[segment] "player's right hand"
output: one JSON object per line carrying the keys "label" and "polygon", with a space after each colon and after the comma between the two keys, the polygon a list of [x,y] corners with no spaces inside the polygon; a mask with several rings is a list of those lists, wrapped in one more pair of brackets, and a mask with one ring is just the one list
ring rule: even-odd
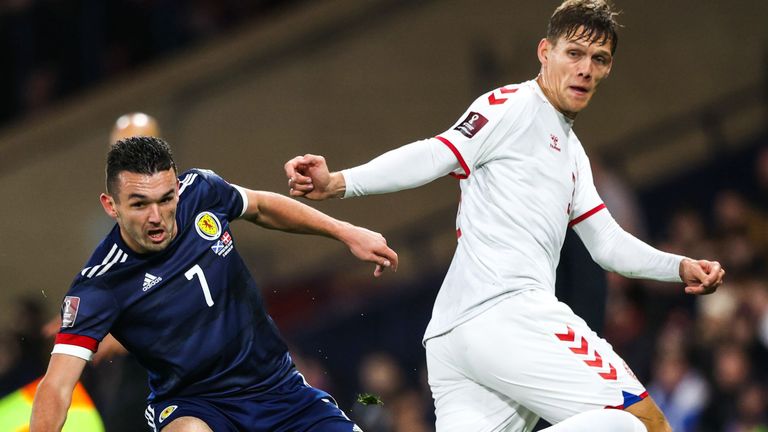
{"label": "player's right hand", "polygon": [[373,276],[380,277],[387,268],[394,272],[397,271],[398,263],[398,256],[396,252],[387,246],[387,241],[380,233],[369,230],[365,228],[355,226],[350,224],[349,229],[341,239],[347,244],[354,256],[361,260],[376,264]]}
{"label": "player's right hand", "polygon": [[313,200],[322,200],[343,195],[344,191],[343,177],[338,173],[330,173],[324,157],[319,155],[305,154],[307,155],[295,157],[287,162],[284,166],[285,172],[288,179],[289,195],[293,197],[304,197]]}
{"label": "player's right hand", "polygon": [[680,264],[680,276],[682,280],[686,285],[685,290],[686,294],[701,295],[711,294],[716,291],[718,287],[722,285],[725,272],[718,261],[694,260],[685,257]]}

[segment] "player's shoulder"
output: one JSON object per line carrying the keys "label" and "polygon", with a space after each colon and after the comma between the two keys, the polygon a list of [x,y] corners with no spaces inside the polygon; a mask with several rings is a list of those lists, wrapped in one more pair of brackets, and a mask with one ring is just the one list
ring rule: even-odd
{"label": "player's shoulder", "polygon": [[510,84],[499,87],[487,92],[476,99],[469,110],[471,114],[478,114],[491,123],[501,122],[514,123],[518,122],[522,118],[532,118],[540,107],[541,103],[541,99],[537,93],[537,85],[534,80],[516,84]]}
{"label": "player's shoulder", "polygon": [[91,256],[75,278],[75,284],[97,279],[102,277],[110,272],[114,272],[123,265],[130,259],[130,254],[123,242],[118,239],[119,235],[119,229],[116,225],[95,249]]}
{"label": "player's shoulder", "polygon": [[522,83],[510,84],[495,88],[487,92],[476,99],[474,103],[476,107],[487,107],[488,109],[503,110],[508,110],[514,107],[520,108],[521,106],[530,102],[535,102],[537,95],[535,89],[535,81],[527,81]]}
{"label": "player's shoulder", "polygon": [[217,181],[221,181],[221,179],[214,171],[200,168],[192,168],[183,172],[178,176],[179,184],[179,195],[183,195],[185,192],[197,190],[210,186],[211,183]]}
{"label": "player's shoulder", "polygon": [[196,207],[205,203],[209,203],[218,200],[219,193],[228,186],[228,183],[212,170],[197,168],[192,168],[180,174],[178,178],[179,182],[179,209],[181,210],[191,206]]}

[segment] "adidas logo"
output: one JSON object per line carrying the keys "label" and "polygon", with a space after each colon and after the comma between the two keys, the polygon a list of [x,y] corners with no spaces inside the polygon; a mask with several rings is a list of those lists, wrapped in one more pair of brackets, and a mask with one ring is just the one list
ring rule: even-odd
{"label": "adidas logo", "polygon": [[148,290],[154,286],[162,280],[162,277],[155,276],[145,272],[145,276],[142,289],[143,291],[147,291]]}

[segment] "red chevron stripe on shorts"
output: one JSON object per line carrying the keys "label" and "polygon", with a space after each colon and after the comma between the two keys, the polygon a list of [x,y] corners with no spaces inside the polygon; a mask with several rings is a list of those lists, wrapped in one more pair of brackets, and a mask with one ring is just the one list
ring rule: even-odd
{"label": "red chevron stripe on shorts", "polygon": [[[559,340],[565,343],[569,350],[579,357],[588,366],[594,369],[599,376],[606,380],[617,380],[617,371],[615,367],[609,363],[604,367],[604,363],[602,358],[598,352],[590,349],[588,341],[582,336],[577,336],[575,331],[569,326],[567,326],[567,332],[554,334]],[[591,351],[595,355],[589,355]]]}

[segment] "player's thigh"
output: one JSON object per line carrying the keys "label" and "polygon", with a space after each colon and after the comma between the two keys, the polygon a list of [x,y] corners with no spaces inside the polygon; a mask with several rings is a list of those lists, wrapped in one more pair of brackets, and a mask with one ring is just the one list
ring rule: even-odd
{"label": "player's thigh", "polygon": [[155,431],[169,432],[205,432],[209,431],[222,432],[233,432],[239,430],[216,405],[213,401],[201,398],[181,397],[150,404],[145,411],[145,417],[150,428]]}
{"label": "player's thigh", "polygon": [[310,386],[304,379],[302,375],[297,372],[278,387],[273,389],[266,395],[269,399],[269,403],[264,403],[264,396],[257,397],[249,411],[250,423],[257,426],[251,430],[275,432],[293,432],[300,431],[323,432],[359,432],[360,428],[342,411],[331,395],[320,389]]}
{"label": "player's thigh", "polygon": [[556,423],[571,416],[588,410],[632,405],[648,394],[608,343],[590,330],[586,323],[552,295],[542,291],[527,291],[509,297],[451,332],[452,344],[458,367],[471,379],[502,394],[552,423]]}
{"label": "player's thigh", "polygon": [[428,377],[435,404],[436,424],[436,432],[463,432],[467,431],[484,432],[508,431],[512,432],[531,431],[539,417],[502,394],[475,382],[465,376],[452,365],[450,339],[444,335],[428,340],[426,345]]}
{"label": "player's thigh", "polygon": [[170,422],[168,425],[162,428],[162,432],[213,432],[211,428],[202,420],[192,417],[179,417]]}
{"label": "player's thigh", "polygon": [[672,429],[663,413],[655,403],[651,397],[647,397],[641,401],[627,408],[626,411],[636,416],[646,427],[649,432],[671,432]]}

